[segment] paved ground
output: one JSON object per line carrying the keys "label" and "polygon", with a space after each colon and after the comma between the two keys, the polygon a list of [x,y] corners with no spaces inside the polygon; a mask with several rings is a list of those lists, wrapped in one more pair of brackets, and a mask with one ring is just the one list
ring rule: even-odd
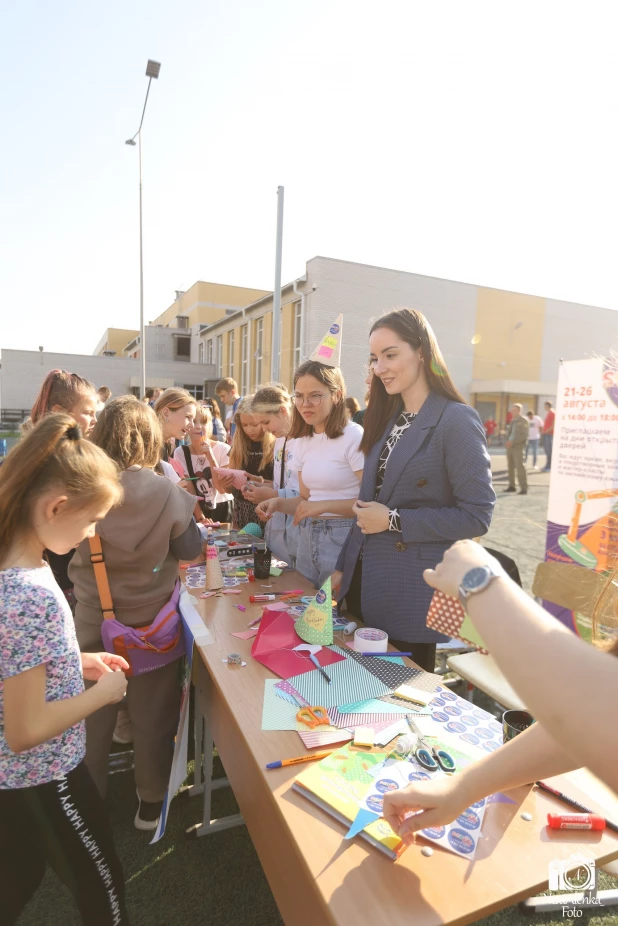
{"label": "paved ground", "polygon": [[512,557],[518,565],[525,590],[530,591],[536,567],[544,558],[547,510],[549,486],[549,473],[533,472],[531,466],[527,468],[529,487],[528,495],[524,496],[514,493],[504,493],[507,483],[506,454],[496,452],[491,455],[492,469],[497,500],[491,527],[488,533],[483,539],[484,544],[495,548]]}

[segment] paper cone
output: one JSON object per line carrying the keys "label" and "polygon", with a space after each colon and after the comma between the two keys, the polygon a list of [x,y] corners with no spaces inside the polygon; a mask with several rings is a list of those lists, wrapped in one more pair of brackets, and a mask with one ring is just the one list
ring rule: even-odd
{"label": "paper cone", "polygon": [[215,544],[214,538],[210,532],[206,547],[206,589],[213,591],[223,588],[224,583],[220,564],[218,556],[218,549]]}
{"label": "paper cone", "polygon": [[319,344],[309,358],[310,360],[319,362],[327,366],[336,367],[340,367],[342,327],[343,317],[341,313],[337,318],[335,323],[331,325],[329,329]]}
{"label": "paper cone", "polygon": [[327,645],[333,643],[332,600],[331,581],[330,576],[305,611],[302,617],[298,619],[295,625],[296,633],[304,640],[309,643]]}

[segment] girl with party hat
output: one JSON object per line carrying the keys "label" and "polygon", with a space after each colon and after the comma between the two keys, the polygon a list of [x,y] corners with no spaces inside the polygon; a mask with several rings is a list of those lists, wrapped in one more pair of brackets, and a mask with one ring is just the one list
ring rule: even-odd
{"label": "girl with party hat", "polygon": [[296,569],[319,588],[334,570],[341,549],[354,522],[353,507],[358,495],[365,458],[359,448],[363,433],[362,428],[347,419],[345,404],[345,385],[340,366],[342,316],[338,317],[309,359],[299,366],[294,375],[293,414],[289,437],[296,440],[299,496],[292,498],[277,497],[261,502],[256,510],[267,521],[277,512],[292,514],[299,528]]}

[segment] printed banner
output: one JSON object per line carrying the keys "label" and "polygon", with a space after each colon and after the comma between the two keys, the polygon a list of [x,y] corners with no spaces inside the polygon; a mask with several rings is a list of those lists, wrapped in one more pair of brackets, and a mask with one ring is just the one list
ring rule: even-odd
{"label": "printed banner", "polygon": [[[549,497],[546,548],[546,562],[576,565],[603,575],[612,570],[618,550],[618,358],[586,360],[562,362],[559,372],[555,427]],[[583,638],[592,639],[591,619],[549,602],[544,602],[545,608]]]}

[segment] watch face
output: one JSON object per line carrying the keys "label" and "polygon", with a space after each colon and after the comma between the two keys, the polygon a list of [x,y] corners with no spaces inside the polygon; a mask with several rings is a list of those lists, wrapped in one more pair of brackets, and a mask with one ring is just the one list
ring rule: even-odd
{"label": "watch face", "polygon": [[488,583],[489,577],[489,571],[487,567],[475,567],[467,572],[463,580],[462,586],[468,591],[472,592],[480,590]]}

